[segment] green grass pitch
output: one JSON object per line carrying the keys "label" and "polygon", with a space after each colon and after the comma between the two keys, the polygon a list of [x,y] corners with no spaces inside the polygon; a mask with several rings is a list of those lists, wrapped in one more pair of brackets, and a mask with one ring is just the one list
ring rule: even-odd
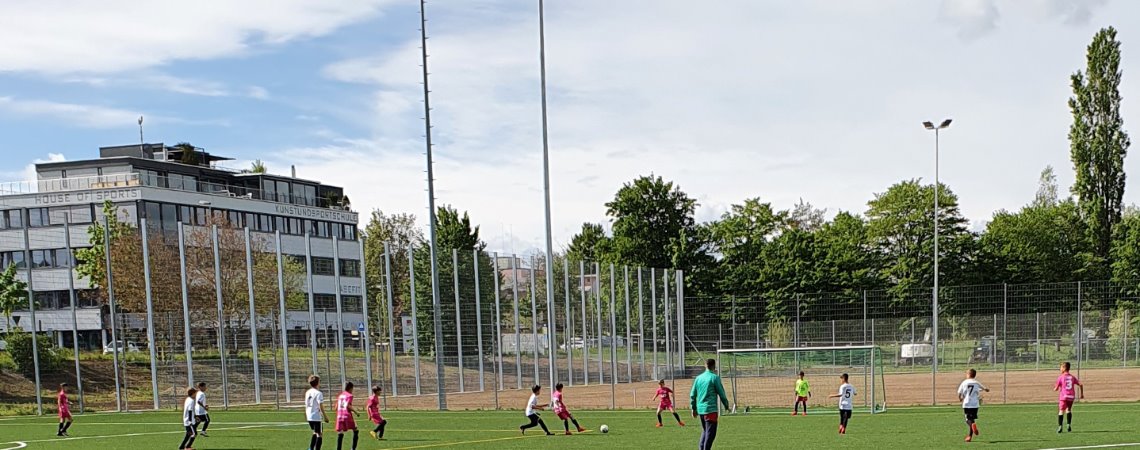
{"label": "green grass pitch", "polygon": [[[1073,432],[1057,435],[1055,405],[983,406],[979,423],[981,435],[969,444],[962,442],[966,431],[959,409],[949,407],[894,409],[879,415],[855,414],[844,437],[837,435],[837,413],[832,409],[816,409],[807,417],[791,417],[784,410],[723,416],[715,449],[778,448],[782,449],[849,448],[853,449],[954,448],[969,447],[1031,449],[1140,447],[1140,404],[1077,404]],[[696,447],[701,427],[682,410],[682,418],[690,425],[681,429],[667,413],[664,428],[657,429],[652,411],[577,411],[576,416],[589,433],[561,436],[562,424],[548,412],[543,415],[548,426],[559,435],[545,437],[538,428],[520,436],[518,426],[526,421],[520,412],[437,412],[391,411],[384,415],[390,421],[385,441],[374,441],[362,430],[359,449],[408,449],[453,448],[476,449],[667,449]],[[183,434],[178,414],[171,412],[126,414],[90,414],[77,416],[70,438],[55,438],[56,424],[54,417],[17,417],[0,419],[0,449],[143,449],[176,448]],[[195,449],[249,449],[302,450],[308,446],[309,433],[301,411],[215,411],[209,437],[198,437]],[[327,432],[323,449],[336,449],[336,434]],[[611,427],[608,435],[597,431],[602,423]],[[357,422],[364,427],[367,421],[362,416]],[[350,434],[344,448],[349,448]]]}

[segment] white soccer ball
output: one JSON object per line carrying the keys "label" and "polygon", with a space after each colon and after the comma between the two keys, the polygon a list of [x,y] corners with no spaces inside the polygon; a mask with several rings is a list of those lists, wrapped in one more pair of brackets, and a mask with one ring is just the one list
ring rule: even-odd
{"label": "white soccer ball", "polygon": [[608,433],[609,432],[609,428],[608,426],[603,424],[603,425],[600,426],[600,432],[604,434]]}

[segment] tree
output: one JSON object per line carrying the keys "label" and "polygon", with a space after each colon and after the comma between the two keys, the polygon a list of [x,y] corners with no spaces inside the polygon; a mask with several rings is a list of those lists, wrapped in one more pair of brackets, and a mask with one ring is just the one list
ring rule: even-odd
{"label": "tree", "polygon": [[[393,318],[399,318],[410,308],[410,268],[408,254],[409,249],[424,245],[423,231],[416,225],[415,215],[405,213],[387,214],[380,210],[373,210],[369,221],[364,230],[362,238],[365,242],[366,281],[369,288],[370,299],[377,307],[372,309],[378,315],[387,310],[387,296],[386,287],[390,282],[393,293]],[[385,252],[385,243],[388,247],[388,260],[391,266],[391,278],[386,280]]]}
{"label": "tree", "polygon": [[16,264],[11,264],[2,272],[0,272],[0,312],[2,312],[5,318],[6,329],[8,333],[12,333],[11,321],[11,317],[14,310],[26,305],[28,299],[26,283],[16,277],[16,272],[17,268]]}
{"label": "tree", "polygon": [[1076,204],[1071,198],[1062,200],[1057,197],[1056,177],[1048,166],[1042,173],[1039,188],[1033,202],[1015,213],[1004,211],[997,212],[979,241],[981,253],[987,262],[990,282],[1033,283],[1075,281],[1088,277],[1085,257],[1089,250],[1087,235]]}
{"label": "tree", "polygon": [[252,162],[251,165],[250,172],[256,174],[263,174],[267,173],[267,166],[262,160],[258,159]]}
{"label": "tree", "polygon": [[[486,245],[479,236],[479,227],[474,225],[466,212],[461,213],[449,204],[438,208],[436,229],[438,282],[441,307],[440,321],[444,324],[442,340],[449,345],[456,342],[456,325],[462,328],[465,352],[475,352],[477,331],[474,308],[476,291],[480,295],[483,311],[484,336],[491,336],[494,332],[493,310],[494,282],[491,257],[485,251]],[[415,249],[414,260],[419,345],[422,353],[434,352],[433,302],[430,251],[430,246],[422,246]],[[479,291],[474,290],[476,257],[479,265]],[[457,291],[462,312],[457,316],[455,309]],[[459,281],[459,291],[455,289],[456,276]],[[453,260],[453,251],[458,263]]]}
{"label": "tree", "polygon": [[786,226],[790,228],[811,231],[815,231],[821,228],[826,222],[825,215],[827,209],[817,209],[810,203],[805,201],[801,198],[786,215]]}
{"label": "tree", "polygon": [[601,224],[587,223],[583,223],[580,231],[572,237],[571,242],[566,252],[566,257],[573,261],[594,262],[598,262],[606,260],[608,254],[611,250],[611,239],[607,237]]}
{"label": "tree", "polygon": [[[75,250],[78,263],[76,269],[78,276],[87,280],[90,286],[94,289],[104,288],[107,280],[105,248],[108,241],[114,246],[123,237],[136,231],[130,224],[119,220],[118,209],[109,199],[102,206],[102,217],[106,217],[106,228],[101,220],[96,220],[88,229],[88,240],[92,246]],[[101,299],[105,301],[107,297],[103,296]]]}
{"label": "tree", "polygon": [[[929,303],[925,298],[921,301],[907,299],[906,292],[933,286],[934,227],[933,219],[934,185],[920,185],[919,180],[910,180],[895,184],[869,202],[867,232],[871,243],[885,260],[881,276],[891,285],[890,291],[897,305],[911,303],[907,306],[923,307]],[[941,283],[945,285],[960,284],[968,281],[970,263],[974,256],[974,237],[966,228],[967,221],[960,212],[956,195],[943,184],[939,201],[939,242]]]}
{"label": "tree", "polygon": [[1122,221],[1116,226],[1112,252],[1113,264],[1113,280],[1125,287],[1126,290],[1133,294],[1140,294],[1140,213],[1130,212],[1123,216]]}
{"label": "tree", "polygon": [[198,148],[188,142],[181,142],[173,146],[174,149],[181,150],[181,163],[189,165],[196,165],[200,164],[201,158]]}
{"label": "tree", "polygon": [[1078,71],[1070,77],[1073,95],[1068,102],[1073,118],[1069,134],[1072,161],[1077,175],[1072,189],[1092,243],[1092,252],[1096,265],[1106,271],[1111,265],[1112,229],[1121,219],[1125,177],[1123,162],[1131,142],[1123,127],[1123,119],[1120,113],[1121,96],[1119,90],[1122,73],[1120,69],[1120,42],[1116,40],[1116,30],[1111,27],[1099,30],[1086,51],[1087,66],[1085,72]]}
{"label": "tree", "polygon": [[718,281],[723,292],[737,294],[755,293],[763,290],[761,272],[763,265],[762,252],[764,248],[778,233],[786,219],[786,212],[776,212],[769,203],[764,203],[758,198],[752,198],[739,205],[732,205],[720,220],[708,226],[715,251],[721,255],[720,268],[722,275]]}
{"label": "tree", "polygon": [[[625,184],[616,194],[614,199],[606,204],[607,214],[613,222],[612,231],[612,245],[613,255],[617,260],[633,265],[648,267],[665,268],[673,266],[674,250],[679,244],[676,240],[683,237],[696,238],[696,224],[694,216],[697,203],[671,182],[667,182],[659,176],[644,176]],[[689,269],[685,267],[676,267],[682,269]]]}

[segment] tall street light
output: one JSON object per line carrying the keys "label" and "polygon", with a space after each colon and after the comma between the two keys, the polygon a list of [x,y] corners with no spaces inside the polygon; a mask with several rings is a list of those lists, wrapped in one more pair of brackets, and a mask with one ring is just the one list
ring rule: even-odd
{"label": "tall street light", "polygon": [[543,153],[543,164],[545,215],[545,274],[547,302],[549,387],[552,390],[557,381],[556,364],[555,320],[553,275],[554,276],[551,215],[551,201],[549,167],[549,149],[547,107],[545,50],[544,15],[544,7],[543,0],[538,1],[539,14],[540,68],[541,88],[542,133]]}
{"label": "tall street light", "polygon": [[940,192],[939,171],[939,134],[940,130],[947,128],[951,125],[951,119],[946,119],[936,126],[930,121],[923,122],[924,127],[935,132],[935,177],[934,210],[933,218],[934,224],[934,273],[932,309],[932,351],[932,404],[937,404],[937,390],[938,344],[939,292],[939,196]]}

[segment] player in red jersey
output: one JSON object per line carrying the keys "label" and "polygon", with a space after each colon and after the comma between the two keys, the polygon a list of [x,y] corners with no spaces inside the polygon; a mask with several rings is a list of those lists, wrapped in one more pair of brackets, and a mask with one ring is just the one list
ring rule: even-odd
{"label": "player in red jersey", "polygon": [[659,380],[659,386],[653,399],[654,400],[660,399],[656,413],[657,421],[656,427],[660,428],[663,426],[661,414],[662,412],[667,410],[671,412],[680,426],[686,426],[680,418],[675,409],[673,402],[673,390],[665,386],[665,380]]}
{"label": "player in red jersey", "polygon": [[562,383],[557,383],[554,391],[551,395],[551,407],[558,419],[563,420],[565,432],[566,435],[572,435],[569,426],[569,421],[572,421],[579,433],[586,431],[577,421],[569,411],[564,402],[562,391],[564,387]]}
{"label": "player in red jersey", "polygon": [[369,419],[377,426],[370,434],[374,439],[382,440],[384,435],[385,429],[387,422],[381,415],[379,409],[382,388],[378,385],[372,387],[371,391],[372,393],[366,404],[366,408]]}
{"label": "player in red jersey", "polygon": [[359,414],[352,408],[354,384],[350,382],[346,382],[344,387],[344,391],[337,397],[336,412],[336,419],[335,430],[338,434],[337,449],[341,450],[342,448],[344,433],[351,430],[353,433],[353,437],[351,449],[356,450],[359,436],[358,428],[356,426],[354,417]]}
{"label": "player in red jersey", "polygon": [[67,395],[68,383],[60,383],[59,390],[57,397],[57,403],[59,419],[59,427],[57,432],[57,436],[68,436],[67,432],[74,421],[70,412],[70,402]]}
{"label": "player in red jersey", "polygon": [[1084,400],[1084,393],[1083,386],[1076,376],[1070,374],[1070,362],[1063,362],[1061,365],[1061,373],[1056,382],[1054,388],[1055,392],[1059,391],[1059,397],[1058,428],[1057,432],[1062,434],[1063,421],[1067,419],[1068,427],[1068,431],[1071,432],[1072,414],[1071,410],[1074,402],[1077,397],[1077,387],[1080,391],[1080,398]]}

